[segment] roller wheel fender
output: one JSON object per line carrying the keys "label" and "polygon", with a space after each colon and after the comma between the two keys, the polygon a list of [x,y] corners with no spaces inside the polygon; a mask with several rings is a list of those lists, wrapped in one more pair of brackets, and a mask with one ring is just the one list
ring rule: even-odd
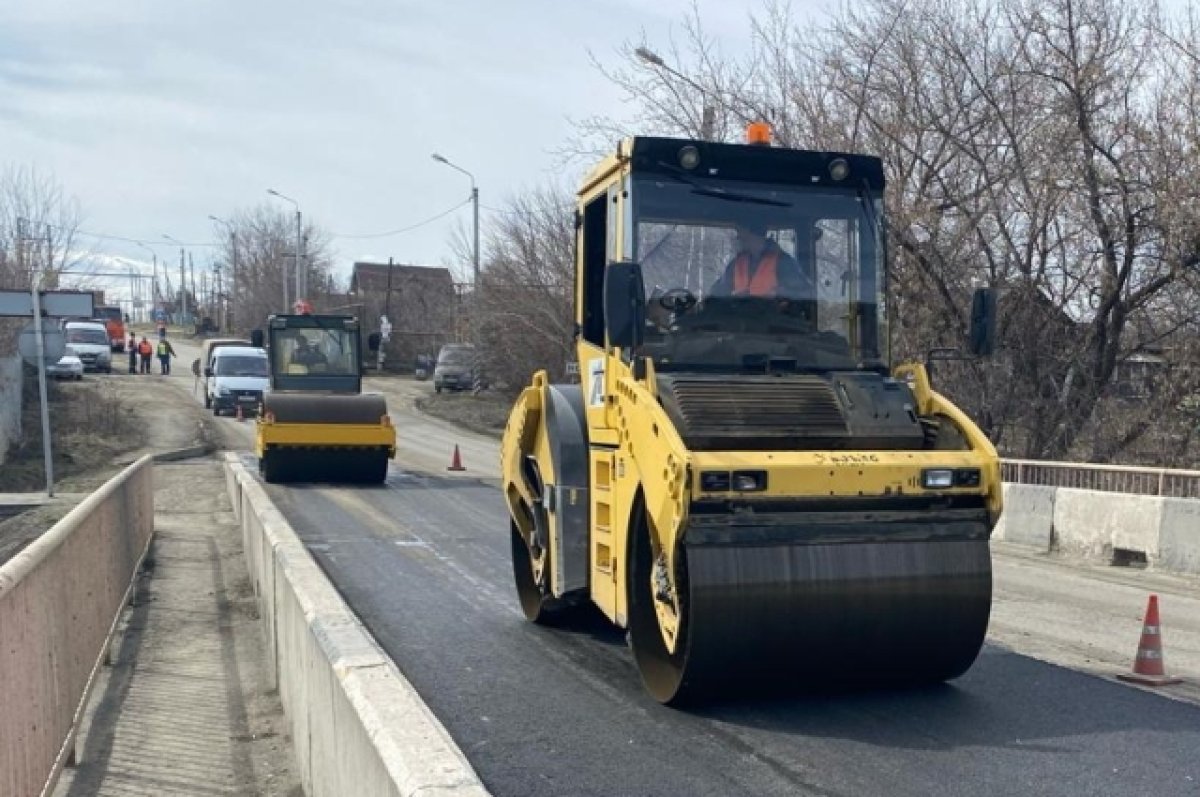
{"label": "roller wheel fender", "polygon": [[513,569],[518,595],[522,610],[528,620],[539,625],[562,627],[567,625],[581,613],[581,603],[573,599],[559,599],[552,596],[544,584],[540,584],[535,581],[531,555],[527,543],[514,522],[510,521],[510,531]]}

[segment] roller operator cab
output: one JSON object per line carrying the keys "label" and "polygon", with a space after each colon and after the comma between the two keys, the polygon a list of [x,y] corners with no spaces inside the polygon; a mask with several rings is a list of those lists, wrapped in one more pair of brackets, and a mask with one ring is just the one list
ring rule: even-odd
{"label": "roller operator cab", "polygon": [[352,317],[302,314],[270,316],[267,327],[270,391],[262,396],[262,409],[256,425],[256,447],[261,473],[266,481],[318,481],[380,483],[386,480],[388,460],[395,456],[396,434],[387,414],[386,401],[381,395],[361,393],[362,356],[359,323]]}
{"label": "roller operator cab", "polygon": [[988,539],[1001,508],[1000,466],[993,446],[967,416],[932,389],[922,365],[889,368],[881,164],[877,157],[657,138],[631,138],[589,175],[578,194],[576,308],[580,385],[552,385],[540,371],[514,404],[502,445],[504,493],[510,513],[514,573],[522,609],[533,622],[566,622],[581,603],[592,602],[628,636],[644,685],[659,702],[680,703],[765,686],[801,687],[831,683],[911,683],[953,679],[972,665],[983,640],[990,612],[991,570]]}

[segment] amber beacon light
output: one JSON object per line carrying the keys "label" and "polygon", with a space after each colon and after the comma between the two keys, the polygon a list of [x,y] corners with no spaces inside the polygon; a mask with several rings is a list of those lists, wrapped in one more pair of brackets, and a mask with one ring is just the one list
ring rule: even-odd
{"label": "amber beacon light", "polygon": [[771,145],[771,126],[766,122],[755,122],[748,124],[746,130],[746,139],[748,144],[767,146]]}

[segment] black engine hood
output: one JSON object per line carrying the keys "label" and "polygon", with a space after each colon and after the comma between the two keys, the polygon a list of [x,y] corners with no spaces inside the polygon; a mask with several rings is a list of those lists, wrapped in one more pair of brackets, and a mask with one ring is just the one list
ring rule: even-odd
{"label": "black engine hood", "polygon": [[734,450],[774,451],[795,450],[921,450],[926,442],[916,411],[916,402],[907,384],[877,373],[852,371],[823,374],[729,375],[674,373],[657,375],[659,400],[691,451]]}

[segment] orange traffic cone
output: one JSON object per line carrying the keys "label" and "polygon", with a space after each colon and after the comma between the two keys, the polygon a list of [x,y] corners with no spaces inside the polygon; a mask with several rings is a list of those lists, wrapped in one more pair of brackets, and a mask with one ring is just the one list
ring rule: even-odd
{"label": "orange traffic cone", "polygon": [[448,468],[449,471],[465,471],[465,468],[462,464],[459,447],[456,443],[454,450],[451,464]]}
{"label": "orange traffic cone", "polygon": [[1125,681],[1151,686],[1159,686],[1180,683],[1182,679],[1166,676],[1163,656],[1157,595],[1150,594],[1141,637],[1131,673],[1118,674],[1118,678]]}

